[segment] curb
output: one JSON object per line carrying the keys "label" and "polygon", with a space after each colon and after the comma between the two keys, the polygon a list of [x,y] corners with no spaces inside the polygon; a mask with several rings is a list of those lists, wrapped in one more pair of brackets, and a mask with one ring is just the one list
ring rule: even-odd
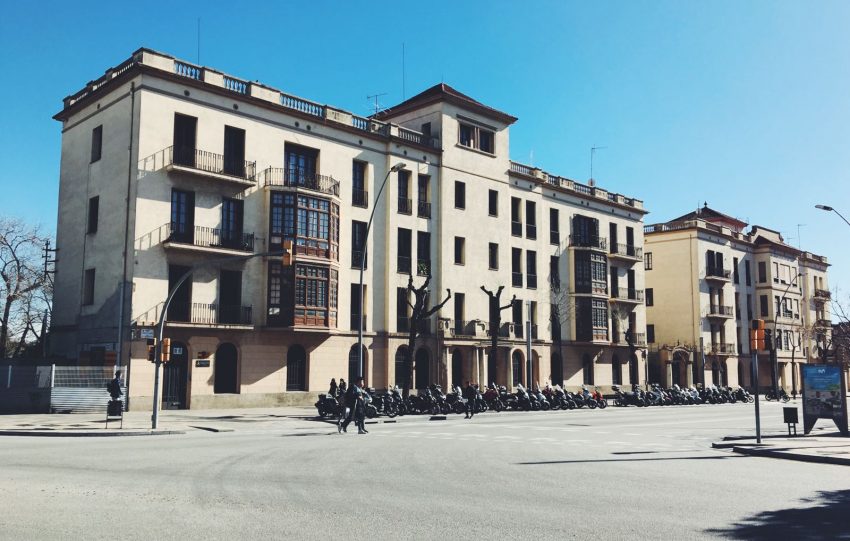
{"label": "curb", "polygon": [[140,436],[171,435],[185,434],[184,431],[171,430],[153,431],[155,430],[135,431],[114,432],[98,431],[75,432],[56,430],[58,431],[22,430],[0,430],[0,436],[18,436],[41,437],[117,437]]}
{"label": "curb", "polygon": [[736,453],[752,456],[782,459],[815,463],[850,466],[850,458],[837,457],[833,456],[798,454],[793,452],[772,450],[773,449],[734,446],[731,450]]}

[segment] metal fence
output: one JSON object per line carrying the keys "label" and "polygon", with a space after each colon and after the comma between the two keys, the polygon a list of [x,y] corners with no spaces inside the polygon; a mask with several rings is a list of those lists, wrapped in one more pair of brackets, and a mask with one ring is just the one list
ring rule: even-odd
{"label": "metal fence", "polygon": [[[105,412],[110,397],[105,387],[114,376],[114,367],[0,364],[0,413],[97,412]],[[126,384],[121,386],[125,397],[127,393]]]}

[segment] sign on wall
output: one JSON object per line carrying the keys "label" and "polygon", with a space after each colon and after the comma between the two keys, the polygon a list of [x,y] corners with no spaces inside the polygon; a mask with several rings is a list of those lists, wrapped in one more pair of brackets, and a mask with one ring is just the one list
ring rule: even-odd
{"label": "sign on wall", "polygon": [[802,365],[802,374],[804,432],[808,434],[818,419],[832,419],[843,435],[848,436],[848,419],[846,397],[846,388],[841,367],[836,365]]}

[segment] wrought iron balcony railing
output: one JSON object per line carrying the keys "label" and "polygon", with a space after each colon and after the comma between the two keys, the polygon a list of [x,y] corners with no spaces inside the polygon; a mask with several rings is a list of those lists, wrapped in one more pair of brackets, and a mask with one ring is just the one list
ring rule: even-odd
{"label": "wrought iron balcony railing", "polygon": [[168,235],[164,242],[169,243],[183,244],[200,247],[236,250],[250,253],[254,251],[254,233],[246,233],[234,230],[194,226],[194,227],[171,222],[168,226]]}
{"label": "wrought iron balcony railing", "polygon": [[254,184],[256,175],[256,163],[243,160],[237,160],[225,155],[205,151],[190,147],[171,146],[165,149],[163,158],[166,166],[178,166],[203,172],[234,177]]}
{"label": "wrought iron balcony railing", "polygon": [[261,172],[261,176],[264,186],[279,186],[304,189],[335,196],[339,196],[339,189],[340,183],[331,177],[315,173],[314,171],[302,168],[277,168],[269,167]]}

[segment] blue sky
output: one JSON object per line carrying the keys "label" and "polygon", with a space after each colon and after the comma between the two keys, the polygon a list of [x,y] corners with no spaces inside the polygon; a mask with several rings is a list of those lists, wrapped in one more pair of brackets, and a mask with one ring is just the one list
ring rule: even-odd
{"label": "blue sky", "polygon": [[578,180],[588,180],[590,147],[599,146],[593,174],[602,187],[643,199],[648,210],[647,223],[671,219],[707,201],[712,207],[747,221],[780,230],[791,244],[798,245],[798,223],[804,249],[828,256],[832,263],[831,284],[850,290],[850,228],[835,215],[814,209],[816,203],[830,204],[850,218],[850,2],[665,1],[579,2],[341,2],[315,0],[308,2],[179,2],[109,3],[9,2],[0,18],[0,183],[3,187],[0,215],[16,215],[55,230],[61,133],[59,123],[50,118],[61,108],[61,99],[144,45],[194,62],[197,56],[197,18],[201,18],[200,62],[246,79],[257,80],[298,95],[367,115],[369,94],[384,93],[382,104],[388,106],[402,100],[402,42],[406,52],[406,97],[442,81],[481,101],[519,117],[511,132],[511,158]]}

